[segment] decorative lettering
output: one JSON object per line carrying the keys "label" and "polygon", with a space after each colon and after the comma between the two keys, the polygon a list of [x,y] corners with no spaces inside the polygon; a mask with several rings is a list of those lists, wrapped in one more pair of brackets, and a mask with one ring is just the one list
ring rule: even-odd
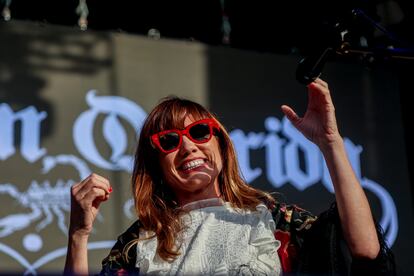
{"label": "decorative lettering", "polygon": [[[47,113],[30,106],[15,113],[6,103],[0,104],[0,160],[6,160],[16,153],[14,145],[16,122],[21,121],[21,153],[24,158],[32,163],[42,158],[42,173],[47,174],[58,165],[70,166],[77,171],[81,180],[91,173],[86,160],[103,169],[132,171],[132,156],[126,154],[128,138],[120,119],[126,120],[138,134],[147,115],[141,107],[126,98],[111,96],[96,96],[96,91],[90,90],[85,97],[90,108],[78,116],[73,126],[73,137],[75,146],[84,159],[71,155],[61,154],[54,156],[45,156],[47,150],[40,147],[40,133],[42,121],[47,117]],[[237,153],[241,172],[247,182],[251,183],[263,175],[272,186],[279,188],[287,184],[294,186],[297,190],[302,191],[321,182],[329,192],[334,193],[334,188],[324,159],[318,147],[304,137],[286,118],[267,117],[264,122],[265,132],[252,132],[246,133],[240,129],[233,130],[230,134]],[[20,191],[13,183],[0,183],[0,196],[7,196],[29,211],[7,215],[0,218],[0,238],[8,237],[36,223],[36,233],[29,233],[22,237],[23,247],[30,252],[39,252],[43,246],[43,240],[39,233],[55,220],[61,232],[67,234],[65,216],[70,210],[70,186],[78,180],[68,180],[58,179],[53,186],[48,180],[39,183],[33,180],[24,191]],[[392,197],[383,186],[361,175],[361,156],[363,149],[361,145],[354,144],[350,139],[344,138],[345,147],[352,167],[363,188],[375,194],[380,201],[382,212],[380,223],[385,232],[389,247],[394,243],[398,233],[398,213]],[[66,247],[62,247],[48,253],[33,263],[26,260],[24,256],[9,246],[0,242],[0,252],[10,256],[27,269],[26,273],[36,274],[36,269],[49,262],[66,254]],[[101,114],[105,115],[102,128],[104,138],[112,150],[109,158],[105,159],[97,148],[93,131],[97,117]],[[263,151],[265,163],[262,167],[251,165],[251,154],[259,150]],[[123,204],[124,215],[130,219],[134,217],[134,201],[130,199]],[[88,244],[88,249],[111,248],[114,241],[99,241]]]}
{"label": "decorative lettering", "polygon": [[[83,112],[76,120],[73,127],[73,137],[75,145],[83,157],[90,162],[102,168],[112,170],[123,170],[131,172],[133,164],[133,157],[125,154],[126,147],[128,142],[126,133],[118,119],[119,116],[124,119],[139,133],[142,126],[143,122],[147,115],[143,109],[130,100],[121,97],[113,96],[102,96],[98,97],[95,90],[90,90],[86,96],[86,101],[91,108],[87,111]],[[108,114],[104,121],[103,132],[104,137],[112,149],[112,154],[110,160],[105,160],[99,152],[95,144],[93,130],[96,118],[100,114]]]}
{"label": "decorative lettering", "polygon": [[278,188],[282,186],[288,182],[289,178],[286,172],[286,164],[284,161],[285,157],[284,156],[285,153],[283,148],[286,144],[287,140],[278,136],[277,134],[282,128],[280,120],[274,117],[269,117],[265,119],[265,126],[269,133],[263,141],[263,146],[265,147],[266,169],[266,173],[268,181],[275,187]]}
{"label": "decorative lettering", "polygon": [[242,130],[233,130],[230,134],[232,140],[234,144],[238,157],[239,165],[241,169],[244,178],[247,182],[251,182],[262,174],[262,168],[256,168],[252,169],[250,166],[250,150],[257,149],[261,147],[263,138],[264,138],[264,133],[253,133],[251,132],[246,136]]}
{"label": "decorative lettering", "polygon": [[21,154],[28,162],[34,162],[46,154],[46,150],[40,147],[40,138],[41,122],[47,117],[47,113],[43,111],[42,112],[38,112],[35,107],[31,106],[17,112],[13,112],[9,105],[2,103],[0,106],[0,160],[5,160],[15,153],[14,140],[15,136],[14,131],[15,123],[20,120],[21,122]]}
{"label": "decorative lettering", "polygon": [[[286,184],[292,185],[301,192],[310,186],[321,182],[329,192],[334,193],[334,188],[324,159],[317,146],[304,137],[290,122],[285,116],[281,122],[278,118],[272,117],[265,118],[265,127],[269,134],[260,132],[258,133],[251,132],[247,135],[240,129],[233,130],[230,134],[235,146],[240,164],[240,168],[248,183],[250,183],[262,174],[261,168],[250,169],[250,151],[265,148],[266,172],[266,176],[268,180],[274,187],[278,188]],[[362,146],[354,144],[350,139],[344,137],[344,142],[348,157],[356,176],[360,181],[363,187],[376,195],[380,201],[383,213],[380,223],[385,232],[389,247],[393,244],[397,236],[398,230],[398,219],[396,206],[391,196],[386,189],[377,183],[362,176],[361,171],[361,167],[360,156],[363,150]],[[300,166],[300,156],[303,156],[304,167],[303,171]]]}

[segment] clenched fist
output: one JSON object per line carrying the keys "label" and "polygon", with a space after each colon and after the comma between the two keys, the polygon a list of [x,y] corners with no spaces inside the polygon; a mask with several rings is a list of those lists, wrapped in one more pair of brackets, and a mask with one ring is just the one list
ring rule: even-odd
{"label": "clenched fist", "polygon": [[71,235],[75,234],[84,236],[88,236],[92,230],[94,221],[97,215],[100,204],[109,199],[112,188],[109,181],[105,178],[99,175],[93,173],[87,177],[87,178],[71,187],[71,209],[69,233]]}

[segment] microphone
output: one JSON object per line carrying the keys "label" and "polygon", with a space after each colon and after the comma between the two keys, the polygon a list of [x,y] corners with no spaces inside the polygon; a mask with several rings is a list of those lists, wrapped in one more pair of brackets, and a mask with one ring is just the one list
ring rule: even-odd
{"label": "microphone", "polygon": [[312,48],[309,55],[301,59],[297,67],[296,74],[296,79],[300,84],[308,85],[321,75],[324,66],[327,61],[335,52],[337,48],[341,47],[344,41],[344,37],[347,33],[343,26],[338,22],[333,23],[328,23],[323,25],[319,33],[313,34],[313,37],[316,37],[315,41],[311,42],[310,44]]}
{"label": "microphone", "polygon": [[329,57],[334,49],[328,47],[317,53],[319,54],[309,56],[301,59],[297,67],[296,74],[296,80],[302,84],[307,85],[317,79],[321,74],[324,66]]}

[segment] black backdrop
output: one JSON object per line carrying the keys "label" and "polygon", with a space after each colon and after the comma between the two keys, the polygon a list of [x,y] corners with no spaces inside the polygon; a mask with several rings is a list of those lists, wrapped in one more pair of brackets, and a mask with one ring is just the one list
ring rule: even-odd
{"label": "black backdrop", "polygon": [[[335,198],[328,190],[320,156],[307,147],[297,149],[298,170],[306,175],[312,172],[315,176],[306,188],[297,185],[294,174],[283,181],[276,181],[269,176],[275,165],[282,164],[287,170],[287,147],[295,141],[289,134],[289,126],[284,124],[280,104],[289,104],[302,114],[306,107],[306,89],[295,81],[294,76],[299,57],[294,55],[280,55],[268,53],[258,53],[173,40],[152,41],[144,37],[106,32],[81,32],[69,28],[15,21],[0,26],[0,113],[0,201],[0,271],[61,271],[63,264],[66,240],[65,229],[68,219],[68,190],[63,188],[82,177],[79,168],[71,166],[69,155],[90,170],[106,176],[113,182],[115,192],[112,200],[102,207],[102,219],[96,222],[96,231],[91,239],[90,266],[96,269],[117,235],[131,223],[133,217],[126,210],[129,197],[129,169],[106,167],[87,154],[79,139],[91,131],[96,146],[103,158],[113,165],[115,152],[131,154],[136,140],[136,127],[123,112],[121,99],[127,99],[148,113],[161,97],[172,94],[190,98],[209,106],[236,137],[237,133],[244,138],[244,143],[236,143],[236,147],[247,149],[246,153],[240,153],[241,166],[257,172],[254,177],[247,171],[243,171],[246,177],[252,177],[251,185],[270,191],[278,191],[280,200],[297,204],[315,213],[323,212]],[[401,100],[405,101],[405,94],[400,94],[402,84],[399,73],[399,65],[390,63],[367,67],[358,62],[328,62],[322,77],[330,83],[341,133],[351,145],[357,172],[363,182],[377,221],[385,218],[387,229],[396,235],[390,235],[400,272],[410,274],[410,251],[413,245],[410,235],[414,230],[412,208],[412,189],[410,185],[403,114]],[[101,109],[92,130],[85,127],[77,139],[75,125],[80,122],[81,115],[94,108],[91,104],[97,98],[112,100],[113,113]],[[37,118],[40,137],[36,148],[36,131],[24,133],[25,117]],[[275,147],[274,138],[282,143],[278,155],[268,156],[269,148]],[[10,128],[4,118],[12,113],[20,116]],[[6,152],[7,139],[12,137],[15,152]],[[123,136],[114,135],[121,132],[128,137],[128,145],[122,148]],[[30,140],[33,147],[32,152],[22,146]],[[96,98],[86,96],[91,89],[96,90]],[[107,131],[118,140],[112,140],[106,135]],[[137,112],[137,122],[143,120]],[[256,138],[246,143],[248,136]]]}

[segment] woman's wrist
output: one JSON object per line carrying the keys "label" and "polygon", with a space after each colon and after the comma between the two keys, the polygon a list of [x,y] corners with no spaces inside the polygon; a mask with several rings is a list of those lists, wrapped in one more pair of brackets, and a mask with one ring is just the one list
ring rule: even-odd
{"label": "woman's wrist", "polygon": [[344,145],[343,138],[338,134],[337,134],[328,141],[319,145],[319,148],[324,156],[329,155],[339,150],[344,149]]}
{"label": "woman's wrist", "polygon": [[82,230],[76,230],[78,231],[72,230],[74,231],[69,231],[69,239],[73,240],[71,241],[76,241],[80,242],[85,241],[87,242],[89,237],[89,232]]}

